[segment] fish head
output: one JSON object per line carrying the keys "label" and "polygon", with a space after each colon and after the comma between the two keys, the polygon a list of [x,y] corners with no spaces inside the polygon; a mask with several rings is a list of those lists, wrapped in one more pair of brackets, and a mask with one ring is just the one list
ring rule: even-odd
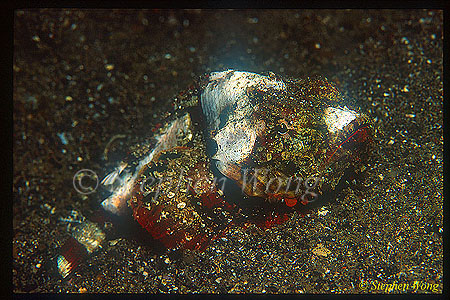
{"label": "fish head", "polygon": [[[219,86],[226,87],[228,78],[224,76],[214,86],[217,97],[224,97],[215,101],[215,108],[219,108],[208,127],[208,136],[216,143],[216,150],[212,157],[221,173],[237,182],[248,196],[254,196],[281,201],[304,198],[305,191],[316,189],[317,193],[321,193],[324,186],[333,188],[337,185],[345,170],[359,160],[359,156],[365,152],[372,135],[372,125],[370,119],[352,102],[346,99],[333,83],[322,77],[296,79],[276,77],[270,74],[265,76],[252,77],[257,83],[235,85],[223,94]],[[214,97],[210,98],[203,96],[203,106],[209,107],[207,101],[214,101]],[[212,89],[206,94],[211,96]]]}

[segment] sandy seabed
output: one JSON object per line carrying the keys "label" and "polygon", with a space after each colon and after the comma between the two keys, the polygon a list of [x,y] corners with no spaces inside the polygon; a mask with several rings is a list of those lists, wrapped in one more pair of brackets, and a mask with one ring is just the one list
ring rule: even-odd
{"label": "sandy seabed", "polygon": [[[13,180],[13,292],[21,292],[268,293],[435,293],[443,290],[443,11],[417,10],[188,10],[45,10],[16,10],[14,19]],[[88,214],[95,210],[101,198],[98,192],[81,196],[72,185],[73,176],[79,169],[91,169],[102,177],[130,146],[148,136],[166,111],[170,110],[173,97],[191,84],[197,75],[229,68],[257,72],[269,71],[294,77],[320,74],[335,82],[347,97],[357,99],[358,103],[374,120],[380,131],[378,145],[366,167],[366,177],[302,217],[296,213],[284,224],[265,231],[253,226],[232,228],[222,239],[215,240],[204,252],[161,253],[136,240],[119,236],[81,265],[69,280],[63,280],[55,269],[55,257],[68,235],[65,223],[60,221],[74,210]],[[120,135],[111,148],[105,161],[104,151],[108,142],[116,135]]]}

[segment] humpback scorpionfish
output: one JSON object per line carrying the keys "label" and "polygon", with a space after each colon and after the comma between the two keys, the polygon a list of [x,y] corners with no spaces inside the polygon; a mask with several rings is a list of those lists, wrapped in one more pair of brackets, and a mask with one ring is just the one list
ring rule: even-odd
{"label": "humpback scorpionfish", "polygon": [[[238,223],[240,219],[261,221],[265,224],[277,224],[287,219],[289,212],[295,211],[329,191],[334,191],[347,169],[354,169],[363,161],[373,138],[373,125],[369,117],[344,98],[335,85],[322,77],[295,79],[268,73],[263,75],[242,71],[228,70],[204,75],[189,89],[181,93],[175,98],[173,111],[154,139],[154,143],[138,147],[100,182],[112,192],[101,204],[104,211],[114,215],[132,214],[133,218],[155,239],[169,249],[204,249],[210,241],[222,235],[229,226]],[[102,222],[93,222],[85,219],[71,227],[72,237],[66,242],[57,260],[59,273],[64,277],[68,276],[84,257],[100,248],[106,238]]]}

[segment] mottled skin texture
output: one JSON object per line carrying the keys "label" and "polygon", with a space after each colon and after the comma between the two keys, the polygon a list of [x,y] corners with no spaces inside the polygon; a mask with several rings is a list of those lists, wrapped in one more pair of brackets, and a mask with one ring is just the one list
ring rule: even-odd
{"label": "mottled skin texture", "polygon": [[[265,128],[263,135],[259,137],[257,146],[248,162],[248,168],[264,168],[268,169],[268,175],[261,178],[261,186],[267,188],[267,184],[271,177],[291,177],[305,179],[313,177],[317,177],[320,181],[316,187],[315,191],[322,194],[323,184],[334,189],[345,171],[353,162],[353,158],[362,154],[356,146],[368,146],[363,141],[365,137],[359,135],[371,135],[371,125],[368,117],[363,115],[341,131],[335,134],[330,134],[323,119],[324,111],[327,107],[349,106],[349,102],[345,100],[334,84],[323,78],[318,77],[302,79],[283,79],[287,86],[286,91],[262,92],[255,90],[250,92],[258,108],[258,119],[264,120]],[[258,192],[269,198],[274,196],[278,199],[296,196],[290,191],[286,192],[286,187],[284,183],[279,192],[274,195],[262,191]],[[345,141],[360,128],[362,128],[352,139]],[[272,187],[277,188],[277,183]],[[348,145],[352,142],[352,146]]]}
{"label": "mottled skin texture", "polygon": [[[283,92],[271,89],[263,91],[250,87],[247,92],[255,109],[252,123],[256,126],[262,126],[251,154],[241,165],[229,166],[225,175],[243,189],[242,198],[260,199],[254,209],[261,214],[261,207],[271,207],[263,213],[263,225],[272,224],[286,219],[286,206],[291,211],[297,209],[325,191],[334,190],[347,168],[354,168],[367,151],[372,133],[372,127],[368,117],[363,114],[341,130],[332,134],[328,130],[323,117],[326,107],[347,107],[357,110],[354,106],[345,101],[335,85],[322,77],[301,79],[282,78],[287,87]],[[129,203],[134,212],[134,217],[151,235],[169,248],[202,248],[241,217],[240,203],[221,192],[221,183],[214,179],[211,156],[215,153],[214,145],[209,143],[211,134],[205,130],[205,123],[199,107],[200,93],[209,81],[207,75],[186,91],[180,94],[174,102],[175,110],[173,118],[189,113],[192,121],[190,138],[181,137],[177,147],[163,152],[140,173]],[[252,175],[255,180],[247,184]],[[161,179],[160,184],[154,183]]]}
{"label": "mottled skin texture", "polygon": [[206,149],[200,131],[196,131],[192,140],[181,146],[165,151],[140,174],[130,202],[136,220],[156,239],[160,241],[168,248],[177,248],[181,246],[188,248],[199,248],[203,247],[228,225],[231,221],[230,213],[234,207],[226,203],[217,188],[213,176],[209,168],[210,161],[206,154]]}

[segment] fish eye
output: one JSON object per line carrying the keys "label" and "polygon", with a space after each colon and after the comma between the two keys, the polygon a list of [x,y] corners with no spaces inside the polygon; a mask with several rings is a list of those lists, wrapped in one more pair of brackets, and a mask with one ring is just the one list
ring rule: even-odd
{"label": "fish eye", "polygon": [[282,123],[278,125],[275,128],[275,130],[279,133],[283,135],[287,133],[288,132],[288,128],[287,128],[286,124]]}

